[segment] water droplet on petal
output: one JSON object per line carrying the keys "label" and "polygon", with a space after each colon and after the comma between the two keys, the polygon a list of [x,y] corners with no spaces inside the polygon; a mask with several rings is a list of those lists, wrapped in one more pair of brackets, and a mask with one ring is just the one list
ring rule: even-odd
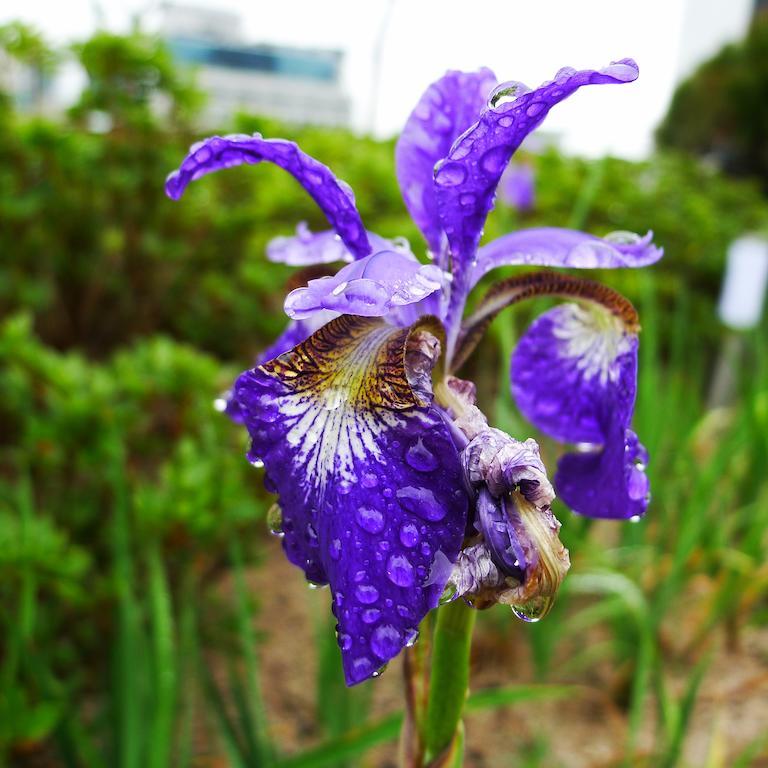
{"label": "water droplet on petal", "polygon": [[386,566],[386,574],[392,583],[398,586],[405,587],[409,587],[413,585],[415,580],[413,566],[406,556],[402,554],[397,554],[389,557]]}
{"label": "water droplet on petal", "polygon": [[380,677],[386,670],[388,665],[388,664],[385,663],[375,671],[372,673],[371,677],[376,678]]}
{"label": "water droplet on petal", "polygon": [[224,412],[227,407],[227,400],[223,397],[219,397],[214,400],[213,405],[214,409],[218,412]]}
{"label": "water droplet on petal", "polygon": [[399,537],[402,545],[410,548],[415,546],[419,543],[420,537],[417,526],[411,523],[404,523],[400,530]]}
{"label": "water droplet on petal", "polygon": [[360,603],[367,604],[375,603],[379,597],[379,592],[374,586],[370,585],[358,584],[355,589],[355,596]]}
{"label": "water droplet on petal", "polygon": [[344,651],[349,650],[352,646],[352,640],[351,636],[345,633],[340,633],[337,638],[339,647]]}
{"label": "water droplet on petal", "polygon": [[414,444],[406,451],[406,462],[413,468],[421,472],[430,472],[434,470],[439,466],[439,462],[432,452],[424,445],[422,439],[418,438]]}
{"label": "water droplet on petal", "polygon": [[372,507],[362,506],[356,510],[356,520],[359,526],[371,534],[378,534],[383,530],[385,523],[384,514],[379,510]]}
{"label": "water droplet on petal", "polygon": [[372,473],[365,473],[362,475],[361,482],[362,486],[369,489],[376,487],[378,484],[378,479],[376,475]]}
{"label": "water droplet on petal", "polygon": [[330,542],[329,553],[331,558],[336,561],[340,560],[341,554],[341,542],[339,538],[335,538]]}
{"label": "water droplet on petal", "polygon": [[389,659],[396,655],[400,650],[403,644],[403,639],[401,631],[391,624],[382,624],[375,629],[371,636],[371,650],[381,659]]}
{"label": "water droplet on petal", "polygon": [[361,679],[364,677],[371,675],[373,668],[373,663],[366,657],[358,657],[352,661],[352,666],[356,676]]}
{"label": "water droplet on petal", "polygon": [[438,167],[435,171],[434,179],[437,184],[444,187],[451,187],[456,186],[464,182],[467,176],[467,171],[460,163],[452,161],[447,161]]}
{"label": "water droplet on petal", "polygon": [[376,608],[369,608],[362,611],[361,616],[363,622],[367,624],[371,624],[378,620],[381,614],[380,610]]}
{"label": "water droplet on petal", "polygon": [[414,514],[428,521],[438,521],[443,519],[446,514],[446,509],[441,506],[430,489],[421,487],[410,486],[406,486],[397,490],[397,497],[400,504],[405,510]]}
{"label": "water droplet on petal", "polygon": [[488,104],[491,109],[497,110],[504,105],[514,102],[521,96],[531,91],[531,89],[523,83],[516,81],[509,81],[500,84],[493,90],[490,96]]}

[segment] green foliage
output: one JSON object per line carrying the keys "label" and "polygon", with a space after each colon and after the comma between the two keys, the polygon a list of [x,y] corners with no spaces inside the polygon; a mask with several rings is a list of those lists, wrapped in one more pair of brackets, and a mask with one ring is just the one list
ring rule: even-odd
{"label": "green foliage", "polygon": [[768,16],[763,14],[756,18],[745,40],[725,47],[677,88],[667,114],[656,133],[660,146],[679,149],[713,158],[727,171],[738,175],[758,177],[768,189],[768,153],[765,146],[768,133]]}
{"label": "green foliage", "polygon": [[147,128],[155,123],[153,108],[162,101],[172,121],[180,126],[192,118],[202,99],[201,94],[187,78],[183,77],[174,65],[172,57],[163,42],[135,30],[129,37],[101,31],[83,43],[74,45],[73,50],[88,78],[88,82],[77,103],[71,110],[72,117],[81,121],[94,111],[105,113],[116,130]]}

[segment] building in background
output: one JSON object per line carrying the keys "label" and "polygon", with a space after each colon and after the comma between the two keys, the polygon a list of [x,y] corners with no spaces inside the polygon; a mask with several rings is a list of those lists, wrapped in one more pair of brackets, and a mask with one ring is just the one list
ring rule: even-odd
{"label": "building in background", "polygon": [[329,126],[348,126],[350,122],[350,101],[342,86],[341,80],[342,52],[333,50],[309,49],[263,44],[249,44],[241,38],[241,18],[236,14],[215,9],[166,3],[159,7],[158,29],[177,61],[183,65],[194,67],[198,85],[209,97],[200,120],[208,127],[225,130],[233,115],[239,111],[269,116],[293,123]]}

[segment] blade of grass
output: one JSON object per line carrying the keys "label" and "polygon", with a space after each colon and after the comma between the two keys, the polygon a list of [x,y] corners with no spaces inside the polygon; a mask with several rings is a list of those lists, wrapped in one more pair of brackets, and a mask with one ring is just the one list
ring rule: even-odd
{"label": "blade of grass", "polygon": [[176,709],[177,683],[176,654],[171,600],[165,573],[158,545],[154,542],[148,553],[149,577],[149,604],[151,615],[152,637],[152,678],[154,698],[152,715],[149,732],[147,759],[148,768],[167,768],[171,763],[173,740],[173,731]]}

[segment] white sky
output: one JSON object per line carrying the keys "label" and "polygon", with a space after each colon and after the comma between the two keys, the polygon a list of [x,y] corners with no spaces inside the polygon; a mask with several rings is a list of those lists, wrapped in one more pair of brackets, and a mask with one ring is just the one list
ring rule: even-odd
{"label": "white sky", "polygon": [[[690,67],[692,60],[715,51],[723,41],[744,31],[752,0],[478,0],[230,0],[190,1],[240,13],[243,20],[243,37],[248,41],[337,48],[346,52],[345,83],[352,97],[354,122],[357,129],[371,128],[375,42],[384,29],[379,95],[375,109],[374,132],[379,135],[396,134],[424,88],[447,69],[472,69],[489,65],[501,80],[520,80],[532,86],[551,78],[561,66],[600,67],[618,58],[634,57],[640,66],[640,80],[628,85],[588,87],[556,108],[544,124],[547,131],[559,134],[564,150],[593,156],[607,152],[629,157],[643,156],[651,147],[653,129],[663,115],[679,71]],[[127,30],[131,17],[155,7],[157,3],[135,0],[1,0],[0,22],[17,17],[37,25],[55,43],[85,38],[99,24],[118,31]]]}

